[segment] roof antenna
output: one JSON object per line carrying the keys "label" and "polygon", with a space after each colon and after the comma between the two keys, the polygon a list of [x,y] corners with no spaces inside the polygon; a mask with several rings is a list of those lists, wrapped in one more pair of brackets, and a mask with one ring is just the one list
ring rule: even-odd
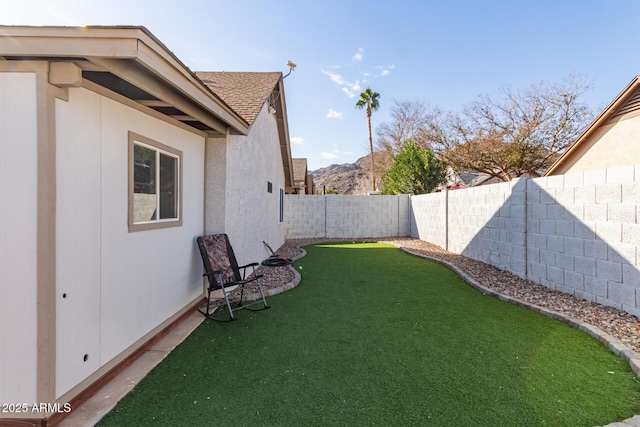
{"label": "roof antenna", "polygon": [[292,71],[294,71],[297,65],[298,64],[296,64],[290,60],[288,60],[286,64],[289,68],[289,72],[285,75],[284,74],[283,79],[290,75]]}

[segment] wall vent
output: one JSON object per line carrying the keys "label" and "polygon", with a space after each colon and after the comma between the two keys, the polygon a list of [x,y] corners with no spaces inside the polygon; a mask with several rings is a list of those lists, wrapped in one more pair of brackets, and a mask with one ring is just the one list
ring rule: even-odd
{"label": "wall vent", "polygon": [[634,112],[640,111],[640,87],[630,96],[626,103],[624,103],[621,107],[617,109],[612,118],[618,118],[624,115]]}

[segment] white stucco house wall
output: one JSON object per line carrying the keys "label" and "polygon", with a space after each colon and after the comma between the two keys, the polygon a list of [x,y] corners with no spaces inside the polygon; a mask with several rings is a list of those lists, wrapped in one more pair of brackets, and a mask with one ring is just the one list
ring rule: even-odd
{"label": "white stucco house wall", "polygon": [[[230,135],[223,138],[209,138],[206,165],[207,175],[207,202],[205,230],[212,233],[226,232],[233,246],[240,265],[265,258],[268,254],[262,242],[266,242],[274,249],[283,245],[285,236],[283,212],[284,194],[293,184],[293,174],[283,80],[282,74],[278,72],[195,72],[197,76],[249,124],[248,135]],[[279,152],[281,156],[273,156]]]}
{"label": "white stucco house wall", "polygon": [[[273,72],[270,90],[244,99],[262,103],[251,121],[209,88],[144,27],[0,27],[0,290],[0,402],[63,404],[79,399],[88,388],[138,351],[145,343],[193,309],[203,298],[202,264],[194,239],[205,232],[228,232],[240,259],[264,257],[263,239],[276,247],[284,241],[278,189],[293,185],[282,74]],[[46,423],[61,415],[54,412],[0,412],[0,424],[13,421]]]}

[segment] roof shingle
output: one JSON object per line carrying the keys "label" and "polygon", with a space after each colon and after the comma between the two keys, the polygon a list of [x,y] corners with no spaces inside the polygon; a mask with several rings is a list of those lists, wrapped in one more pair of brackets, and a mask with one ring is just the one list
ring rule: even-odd
{"label": "roof shingle", "polygon": [[229,106],[251,125],[255,120],[265,102],[267,101],[278,82],[282,76],[282,72],[195,72],[197,77]]}

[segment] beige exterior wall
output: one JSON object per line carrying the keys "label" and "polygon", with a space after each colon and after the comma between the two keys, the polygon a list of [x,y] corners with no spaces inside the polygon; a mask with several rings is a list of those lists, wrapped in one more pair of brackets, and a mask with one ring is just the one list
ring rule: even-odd
{"label": "beige exterior wall", "polygon": [[636,115],[603,125],[588,140],[583,142],[574,154],[554,172],[554,175],[566,173],[576,173],[615,167],[636,165],[640,164],[640,115]]}
{"label": "beige exterior wall", "polygon": [[35,72],[0,72],[0,162],[0,247],[0,402],[37,402],[37,317],[37,256],[38,243],[37,233],[38,185],[37,180],[38,140],[36,83],[37,77]]}
{"label": "beige exterior wall", "polygon": [[[56,315],[56,398],[59,398],[135,344],[142,338],[202,295],[201,263],[194,239],[202,233],[204,221],[204,137],[155,118],[84,88],[69,89],[69,101],[56,100],[57,168],[56,252],[57,256]],[[127,217],[128,203],[128,131],[148,137],[183,152],[183,225],[179,227],[132,232],[128,231]]]}
{"label": "beige exterior wall", "polygon": [[[284,190],[284,175],[276,119],[268,110],[265,104],[252,126],[247,136],[228,136],[224,147],[216,140],[210,140],[207,147],[207,177],[216,177],[220,182],[208,182],[206,196],[207,212],[205,230],[213,232],[226,232],[229,236],[230,240],[240,264],[259,261],[267,257],[267,253],[262,242],[266,241],[275,250],[284,243],[284,224],[279,223],[280,188]],[[218,205],[223,197],[221,191],[224,187],[224,214]],[[272,193],[267,192],[268,182],[272,182]],[[220,221],[220,215],[224,215],[224,223]],[[219,173],[225,171],[224,177]]]}

